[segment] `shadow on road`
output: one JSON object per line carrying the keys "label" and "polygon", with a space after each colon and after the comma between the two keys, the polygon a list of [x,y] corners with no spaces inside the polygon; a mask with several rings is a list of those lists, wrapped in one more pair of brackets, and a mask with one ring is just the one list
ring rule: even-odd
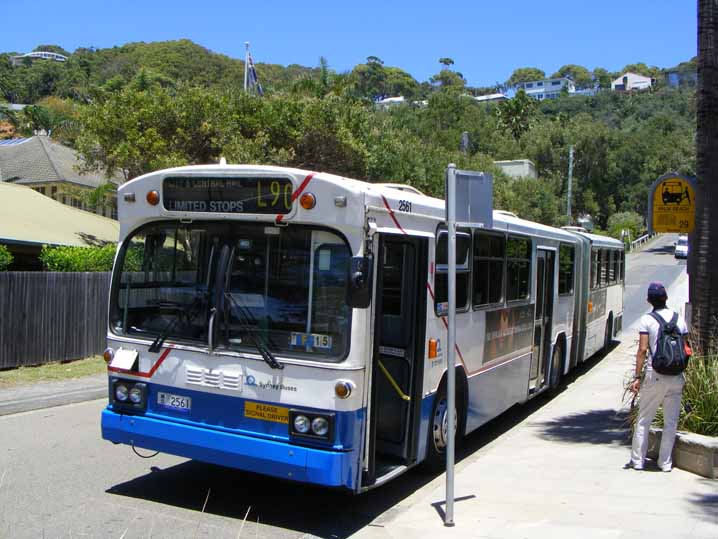
{"label": "shadow on road", "polygon": [[[258,518],[261,524],[325,538],[346,538],[371,523],[438,476],[414,469],[388,484],[358,496],[339,491],[290,482],[195,461],[189,461],[164,469],[153,468],[150,473],[111,487],[106,491],[110,494],[140,499],[194,511],[200,511],[209,488],[212,492],[205,509],[205,513],[236,519],[240,523],[251,506],[247,521],[256,523]],[[480,449],[510,430],[550,401],[550,397],[541,395],[526,404],[514,407],[465,438],[457,445],[456,464],[474,456]],[[599,355],[580,366],[564,380],[559,392],[598,364],[605,356]],[[598,431],[596,423],[590,425],[587,417],[582,427],[577,427],[575,431]],[[591,420],[599,423],[607,421],[599,415]]]}
{"label": "shadow on road", "polygon": [[674,255],[675,251],[675,247],[671,244],[665,244],[667,245],[662,245],[650,248],[644,249],[640,252],[645,253],[649,253],[663,255]]}
{"label": "shadow on road", "polygon": [[[699,517],[708,517],[716,519],[718,514],[718,494],[694,494],[689,501],[694,504]],[[712,487],[715,483],[715,480],[705,480],[708,485]]]}
{"label": "shadow on road", "polygon": [[556,441],[582,443],[616,445],[630,445],[630,435],[627,424],[628,412],[611,409],[604,409],[572,414],[539,424],[544,438]]}

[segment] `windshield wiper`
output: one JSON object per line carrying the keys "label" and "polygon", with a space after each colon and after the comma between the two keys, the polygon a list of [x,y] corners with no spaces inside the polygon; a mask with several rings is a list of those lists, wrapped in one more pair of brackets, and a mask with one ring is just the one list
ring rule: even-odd
{"label": "windshield wiper", "polygon": [[182,311],[171,321],[165,327],[151,344],[148,349],[149,352],[154,353],[159,352],[165,340],[173,330],[180,319],[182,314],[186,312],[186,321],[188,325],[196,318],[201,311],[206,301],[207,293],[203,293],[196,297],[186,310]]}
{"label": "windshield wiper", "polygon": [[277,361],[265,343],[255,332],[250,323],[250,317],[243,306],[236,301],[229,292],[225,292],[225,297],[229,302],[232,309],[237,311],[238,318],[241,329],[247,334],[266,363],[273,369],[283,369],[284,365]]}

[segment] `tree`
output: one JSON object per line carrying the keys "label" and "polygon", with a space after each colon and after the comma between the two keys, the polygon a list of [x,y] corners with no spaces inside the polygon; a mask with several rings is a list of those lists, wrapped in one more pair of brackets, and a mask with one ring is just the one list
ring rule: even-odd
{"label": "tree", "polygon": [[3,271],[7,269],[13,261],[13,256],[10,252],[5,245],[0,245],[0,271]]}
{"label": "tree", "polygon": [[516,94],[512,99],[499,103],[496,110],[497,120],[499,127],[510,133],[513,138],[517,140],[526,132],[530,129],[532,120],[536,110],[536,101],[530,97],[521,89]]}
{"label": "tree", "polygon": [[582,66],[573,64],[568,64],[561,67],[557,72],[552,75],[553,78],[563,77],[567,77],[572,79],[578,88],[588,88],[593,86],[594,82],[591,74],[588,69]]}
{"label": "tree", "polygon": [[718,233],[718,221],[711,210],[718,202],[718,3],[714,0],[698,0],[698,67],[696,144],[697,148],[697,177],[700,193],[697,198],[696,229],[689,263],[690,297],[694,324],[702,351],[708,352],[716,349],[715,337],[718,333],[718,311],[715,300],[718,290],[718,251],[714,243]]}
{"label": "tree", "polygon": [[438,86],[442,89],[462,89],[466,86],[466,81],[461,73],[447,69],[443,69],[438,73],[430,78],[431,83]]}
{"label": "tree", "polygon": [[512,74],[506,82],[507,87],[514,87],[521,83],[537,80],[541,80],[545,78],[545,73],[544,71],[534,67],[522,67],[514,70]]}
{"label": "tree", "polygon": [[592,73],[593,82],[601,88],[606,89],[611,87],[612,78],[611,74],[606,69],[599,67],[595,67]]}
{"label": "tree", "polygon": [[449,69],[450,66],[454,64],[454,60],[450,58],[447,57],[443,57],[438,60],[440,64],[444,65],[444,69]]}

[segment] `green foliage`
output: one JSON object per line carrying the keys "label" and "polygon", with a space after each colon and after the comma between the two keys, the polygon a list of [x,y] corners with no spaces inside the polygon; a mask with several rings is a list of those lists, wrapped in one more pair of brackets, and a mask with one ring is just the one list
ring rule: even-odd
{"label": "green foliage", "polygon": [[612,79],[612,74],[605,69],[600,67],[595,67],[592,73],[593,82],[603,89],[608,89],[611,87]]}
{"label": "green foliage", "polygon": [[544,79],[546,75],[544,71],[534,67],[524,67],[515,69],[512,74],[506,82],[507,87],[514,87],[521,83],[531,81]]}
{"label": "green foliage", "polygon": [[13,261],[13,257],[12,255],[5,245],[0,245],[0,271],[5,271],[10,265]]}
{"label": "green foliage", "polygon": [[100,247],[43,246],[39,257],[46,269],[50,271],[67,272],[98,272],[111,271],[117,245],[111,244]]}
{"label": "green foliage", "polygon": [[714,356],[700,356],[692,358],[685,372],[686,381],[682,398],[682,409],[679,421],[679,429],[709,436],[718,436],[718,357]]}
{"label": "green foliage", "polygon": [[496,110],[498,126],[512,135],[514,139],[519,140],[523,134],[529,130],[536,110],[536,101],[529,97],[521,88],[512,99],[500,102]]}
{"label": "green foliage", "polygon": [[577,88],[586,88],[593,87],[594,83],[592,74],[589,70],[582,66],[573,64],[568,64],[561,67],[557,72],[552,75],[552,78],[563,77],[568,77],[573,80]]}
{"label": "green foliage", "polygon": [[[640,236],[645,229],[644,218],[638,213],[631,211],[627,211],[612,214],[608,217],[607,224],[607,231],[609,235],[617,239],[622,239],[626,241],[633,240]],[[631,236],[622,237],[622,231],[626,230]]]}

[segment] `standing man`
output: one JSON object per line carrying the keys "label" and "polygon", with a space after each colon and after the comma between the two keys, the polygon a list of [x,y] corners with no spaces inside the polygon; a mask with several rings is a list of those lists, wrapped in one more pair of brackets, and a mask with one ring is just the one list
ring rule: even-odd
{"label": "standing man", "polygon": [[681,335],[687,335],[688,331],[684,318],[666,306],[667,294],[664,286],[660,283],[655,282],[648,285],[647,300],[653,307],[653,311],[643,315],[639,323],[639,347],[636,355],[635,378],[630,387],[633,393],[639,393],[639,414],[634,431],[630,461],[625,467],[639,470],[643,469],[647,450],[649,428],[660,404],[663,404],[664,425],[657,464],[662,471],[670,472],[672,468],[672,452],[680,410],[681,397],[685,379],[683,373],[672,375],[660,374],[653,369],[652,361],[648,361],[645,366],[645,375],[642,383],[641,377],[647,352],[651,352],[651,357],[655,357],[661,323],[654,316],[660,316],[667,324],[677,315],[676,327]]}

